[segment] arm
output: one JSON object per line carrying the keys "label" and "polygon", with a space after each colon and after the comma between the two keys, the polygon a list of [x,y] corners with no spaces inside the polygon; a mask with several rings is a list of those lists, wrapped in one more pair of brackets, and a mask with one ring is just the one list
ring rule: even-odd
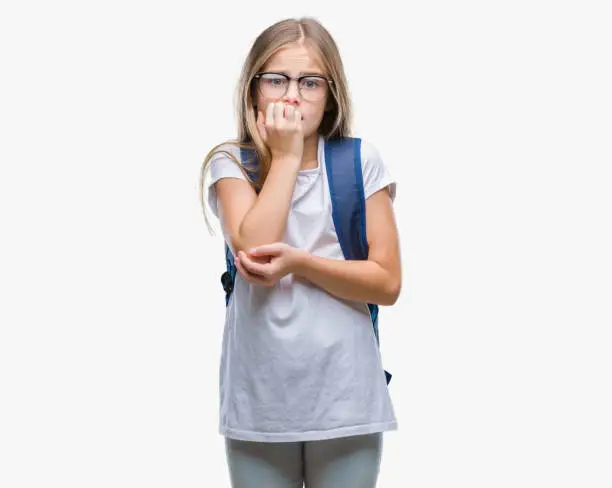
{"label": "arm", "polygon": [[258,196],[246,180],[235,178],[223,178],[215,183],[215,188],[226,230],[230,237],[232,246],[236,253],[240,250],[248,249],[271,242],[276,242],[282,239],[285,229],[296,179],[300,165],[300,161],[296,159],[285,159],[281,160],[273,160],[269,173]]}
{"label": "arm", "polygon": [[369,251],[368,260],[363,261],[330,259],[312,255],[302,251],[297,253],[292,269],[295,275],[311,282],[333,295],[344,299],[384,305],[393,305],[399,296],[401,285],[401,269],[398,233],[387,186],[366,200],[366,232],[368,237]]}
{"label": "arm", "polygon": [[283,101],[266,103],[265,114],[258,109],[256,125],[263,141],[270,150],[272,157],[271,166],[263,186],[258,196],[245,179],[218,181],[215,188],[223,217],[225,229],[235,254],[240,250],[271,242],[280,241],[284,234],[296,180],[300,167],[303,154],[304,137],[300,111],[291,106],[287,106]]}

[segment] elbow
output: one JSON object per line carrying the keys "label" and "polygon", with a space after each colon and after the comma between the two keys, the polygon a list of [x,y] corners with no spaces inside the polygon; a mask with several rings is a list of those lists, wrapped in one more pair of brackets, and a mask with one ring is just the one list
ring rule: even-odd
{"label": "elbow", "polygon": [[230,235],[229,238],[230,242],[230,246],[235,255],[238,255],[239,250],[244,250],[244,245],[242,241],[236,236]]}
{"label": "elbow", "polygon": [[236,251],[242,250],[248,253],[252,249],[259,246],[281,241],[282,236],[271,232],[267,228],[252,229],[241,225],[231,237],[231,241]]}
{"label": "elbow", "polygon": [[389,279],[386,287],[385,288],[385,292],[383,300],[379,305],[390,306],[394,305],[397,301],[399,297],[401,290],[401,279]]}
{"label": "elbow", "polygon": [[254,233],[245,232],[242,226],[234,232],[230,234],[230,241],[234,250],[237,256],[239,251],[243,250],[246,254],[255,247],[265,243],[260,241],[262,240],[257,238],[257,236],[251,235]]}
{"label": "elbow", "polygon": [[237,256],[240,251],[245,251],[243,252],[248,253],[252,248],[256,246],[252,244],[252,243],[244,239],[238,237],[230,236],[230,240],[231,246],[230,246],[235,256]]}
{"label": "elbow", "polygon": [[232,239],[231,241],[236,254],[237,255],[239,251],[243,251],[248,254],[251,250],[259,246],[268,243],[260,240],[256,240],[250,239],[252,240],[240,239]]}

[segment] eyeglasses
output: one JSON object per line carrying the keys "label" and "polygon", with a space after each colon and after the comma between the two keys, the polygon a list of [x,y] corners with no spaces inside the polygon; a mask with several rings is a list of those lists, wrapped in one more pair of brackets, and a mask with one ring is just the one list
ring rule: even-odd
{"label": "eyeglasses", "polygon": [[333,81],[321,75],[305,75],[295,78],[293,78],[283,73],[269,72],[262,72],[254,75],[254,80],[257,84],[262,95],[267,98],[282,98],[287,92],[291,81],[296,80],[298,84],[298,90],[301,97],[305,100],[314,102],[322,100],[327,92],[329,85],[333,85]]}

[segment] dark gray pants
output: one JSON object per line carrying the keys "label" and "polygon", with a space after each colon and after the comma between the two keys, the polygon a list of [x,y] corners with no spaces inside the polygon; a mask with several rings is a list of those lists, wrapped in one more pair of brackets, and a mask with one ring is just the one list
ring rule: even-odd
{"label": "dark gray pants", "polygon": [[304,483],[306,488],[375,488],[378,475],[382,451],[382,432],[323,440],[292,442],[263,442],[245,441],[226,438],[226,452],[232,488],[302,488]]}

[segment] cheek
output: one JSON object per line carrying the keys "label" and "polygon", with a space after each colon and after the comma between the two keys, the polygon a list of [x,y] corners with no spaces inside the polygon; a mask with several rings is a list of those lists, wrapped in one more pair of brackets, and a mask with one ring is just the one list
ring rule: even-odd
{"label": "cheek", "polygon": [[263,111],[265,115],[265,112],[266,108],[268,104],[275,102],[277,100],[264,97],[261,94],[258,90],[255,90],[253,94],[252,95],[253,104],[257,106],[258,109]]}
{"label": "cheek", "polygon": [[261,110],[265,116],[267,109],[268,105],[274,103],[279,100],[266,98],[259,96],[258,96],[257,100],[257,104],[258,110]]}
{"label": "cheek", "polygon": [[323,118],[324,112],[325,104],[318,104],[314,105],[302,105],[302,110],[304,115],[308,120],[313,121],[319,121]]}
{"label": "cheek", "polygon": [[254,100],[254,104],[256,105],[258,110],[262,110],[265,114],[265,108],[267,104],[266,100],[262,98],[259,94],[260,93],[256,93],[253,100]]}

